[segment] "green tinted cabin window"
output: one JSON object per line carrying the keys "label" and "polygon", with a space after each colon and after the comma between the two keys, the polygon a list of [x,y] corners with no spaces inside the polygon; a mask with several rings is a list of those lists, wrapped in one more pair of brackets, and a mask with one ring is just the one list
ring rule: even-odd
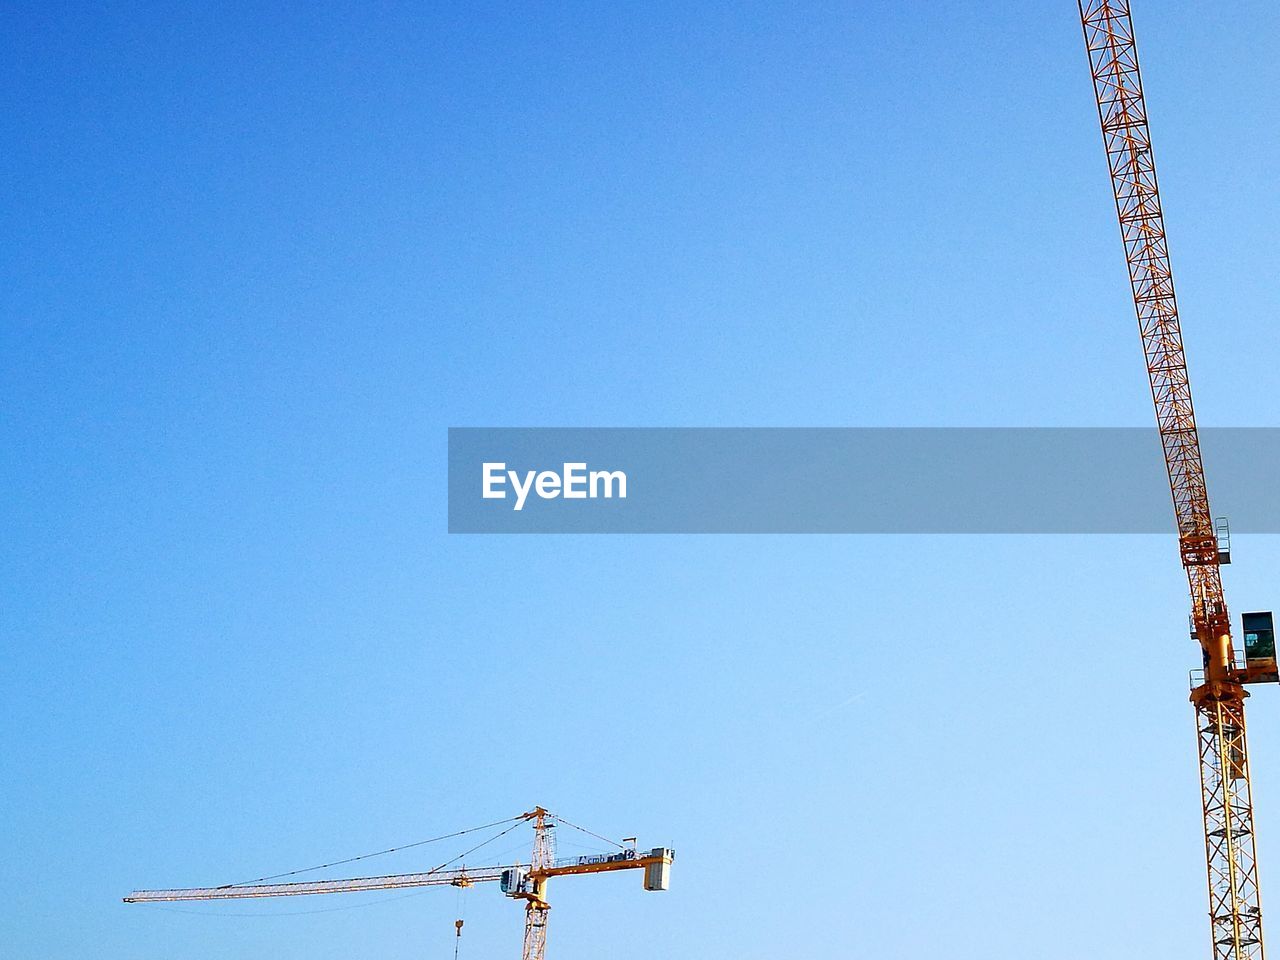
{"label": "green tinted cabin window", "polygon": [[1274,625],[1272,613],[1247,613],[1243,615],[1244,640],[1245,652],[1247,660],[1275,659],[1275,640]]}

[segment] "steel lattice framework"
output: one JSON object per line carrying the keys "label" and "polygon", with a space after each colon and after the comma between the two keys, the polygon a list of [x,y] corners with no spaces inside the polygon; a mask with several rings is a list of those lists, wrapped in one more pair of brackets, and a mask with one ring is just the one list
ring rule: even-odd
{"label": "steel lattice framework", "polygon": [[534,840],[530,872],[533,878],[533,890],[526,905],[522,960],[544,960],[546,945],[548,916],[550,907],[546,899],[546,879],[545,872],[553,866],[555,859],[555,845],[553,829],[545,810],[539,807],[534,810]]}
{"label": "steel lattice framework", "polygon": [[524,869],[523,865],[517,863],[507,866],[472,869],[438,870],[421,873],[345,879],[279,883],[257,883],[226,885],[206,888],[179,888],[137,891],[124,898],[124,902],[154,902],[239,899],[374,891],[443,885],[468,887],[478,883],[499,881],[504,871]]}
{"label": "steel lattice framework", "polygon": [[1259,895],[1253,837],[1252,800],[1248,768],[1243,701],[1239,699],[1205,700],[1197,704],[1198,743],[1205,825],[1211,926],[1215,960],[1250,960],[1263,957]]}
{"label": "steel lattice framework", "polygon": [[1193,627],[1204,652],[1204,679],[1191,691],[1197,720],[1213,952],[1214,960],[1263,960],[1263,947],[1244,713],[1246,671],[1235,668],[1228,613],[1224,598],[1216,534],[1210,511],[1132,23],[1128,0],[1078,0],[1120,227],[1160,435],[1172,493],[1182,559],[1190,587]]}
{"label": "steel lattice framework", "polygon": [[1215,531],[1210,513],[1196,424],[1137,55],[1127,0],[1081,0],[1080,6],[1106,152],[1159,429],[1170,481],[1183,561],[1189,575],[1197,634],[1203,626],[1211,640],[1229,633],[1229,621],[1223,597]]}

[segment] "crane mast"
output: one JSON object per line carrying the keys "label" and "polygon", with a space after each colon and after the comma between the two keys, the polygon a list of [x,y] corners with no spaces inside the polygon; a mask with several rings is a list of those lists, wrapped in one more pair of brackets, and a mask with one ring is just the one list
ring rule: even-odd
{"label": "crane mast", "polygon": [[527,885],[527,891],[521,895],[527,900],[522,955],[522,960],[542,960],[545,954],[549,905],[546,899],[546,877],[543,872],[552,867],[555,859],[554,836],[544,808],[536,807],[533,812],[534,841],[531,859],[531,877]]}
{"label": "crane mast", "polygon": [[1125,254],[1173,502],[1181,556],[1190,589],[1192,626],[1203,652],[1204,666],[1190,693],[1196,716],[1212,940],[1214,960],[1263,960],[1263,947],[1251,794],[1245,732],[1244,684],[1265,678],[1237,664],[1222,584],[1218,539],[1210,511],[1149,131],[1129,0],[1078,0]]}

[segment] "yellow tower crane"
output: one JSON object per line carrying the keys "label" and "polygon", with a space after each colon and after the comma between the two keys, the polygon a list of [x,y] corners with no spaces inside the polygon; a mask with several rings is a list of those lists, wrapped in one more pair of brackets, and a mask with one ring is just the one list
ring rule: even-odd
{"label": "yellow tower crane", "polygon": [[1220,566],[1230,560],[1228,543],[1211,517],[1149,131],[1129,0],[1078,0],[1107,159],[1160,435],[1172,492],[1182,561],[1190,587],[1192,633],[1203,651],[1203,669],[1192,672],[1192,695],[1197,729],[1213,960],[1263,960],[1263,941],[1244,706],[1247,684],[1278,680],[1271,613],[1244,614],[1244,656],[1234,647]]}
{"label": "yellow tower crane", "polygon": [[[535,833],[530,863],[478,868],[435,869],[422,873],[331,880],[233,884],[215,887],[138,890],[123,898],[125,903],[146,903],[263,898],[411,888],[444,885],[465,888],[479,883],[498,882],[503,895],[526,902],[522,960],[544,960],[548,917],[547,883],[553,877],[612,872],[622,870],[643,870],[643,886],[646,891],[666,891],[669,886],[670,869],[676,852],[661,846],[641,853],[632,841],[615,853],[556,859],[553,831],[557,822],[572,826],[540,806],[512,820],[531,824]],[[459,920],[456,931],[460,936],[462,924]]]}

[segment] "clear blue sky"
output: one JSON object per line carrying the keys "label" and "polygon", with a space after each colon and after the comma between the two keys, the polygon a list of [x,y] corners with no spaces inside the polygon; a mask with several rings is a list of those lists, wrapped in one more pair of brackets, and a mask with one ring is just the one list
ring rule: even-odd
{"label": "clear blue sky", "polygon": [[[1194,663],[1173,537],[449,537],[445,531],[445,429],[464,425],[1146,425],[1152,420],[1073,2],[1050,3],[125,5],[9,4],[0,31],[0,319],[0,629],[3,633],[0,956],[17,960],[448,958],[456,895],[212,905],[181,913],[119,904],[133,886],[229,882],[427,837],[544,804],[591,828],[679,849],[671,893],[643,896],[633,875],[557,883],[551,945],[556,958],[977,957],[1202,957],[1208,947],[1187,670]],[[1202,3],[1134,1],[1201,421],[1277,426],[1276,251],[1280,10],[1259,0],[1207,11]],[[1264,890],[1280,890],[1280,703],[1268,689],[1251,700]],[[487,887],[468,894],[465,958],[516,956],[521,910]],[[1280,605],[1280,543],[1239,537],[1228,587],[1236,611]],[[377,871],[431,867],[429,852],[372,862]]]}

